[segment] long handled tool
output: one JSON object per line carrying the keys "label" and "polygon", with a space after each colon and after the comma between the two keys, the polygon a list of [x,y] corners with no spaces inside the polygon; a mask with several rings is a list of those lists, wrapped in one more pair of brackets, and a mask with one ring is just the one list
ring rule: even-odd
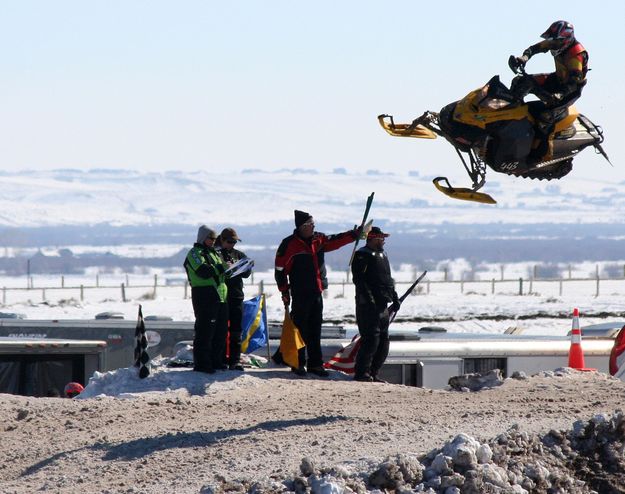
{"label": "long handled tool", "polygon": [[[364,232],[364,228],[370,211],[374,196],[374,192],[373,191],[367,199],[366,205],[361,224],[361,228]],[[349,262],[347,272],[347,279],[349,279],[349,274],[351,265],[353,261],[358,244],[360,240],[360,237],[358,237],[355,242],[354,245]]]}

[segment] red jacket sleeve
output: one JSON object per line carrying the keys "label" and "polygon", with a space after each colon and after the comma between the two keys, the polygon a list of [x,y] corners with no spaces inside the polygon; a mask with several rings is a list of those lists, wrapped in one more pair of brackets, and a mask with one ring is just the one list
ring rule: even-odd
{"label": "red jacket sleeve", "polygon": [[350,230],[345,232],[333,235],[327,235],[321,234],[321,245],[324,251],[327,252],[335,250],[356,240],[356,236],[352,230]]}

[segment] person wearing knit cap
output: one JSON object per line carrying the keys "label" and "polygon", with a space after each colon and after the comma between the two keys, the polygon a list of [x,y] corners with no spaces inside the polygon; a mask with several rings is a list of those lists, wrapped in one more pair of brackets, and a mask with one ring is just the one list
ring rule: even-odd
{"label": "person wearing knit cap", "polygon": [[373,226],[367,236],[367,242],[365,246],[357,250],[352,263],[352,276],[356,291],[356,319],[361,340],[361,344],[356,357],[354,379],[363,382],[384,382],[377,376],[388,355],[389,347],[389,334],[388,330],[390,322],[389,308],[396,312],[399,308],[399,302],[391,272],[388,257],[384,250],[385,240],[389,235],[376,226]]}
{"label": "person wearing knit cap", "polygon": [[[243,307],[244,296],[243,285],[243,278],[248,278],[252,272],[252,268],[226,280],[228,291],[227,297],[228,307],[228,321],[229,319],[227,345],[229,370],[243,371],[244,368],[240,361],[241,351],[241,346]],[[230,266],[243,259],[247,258],[246,254],[240,250],[236,249],[235,246],[241,240],[234,228],[229,227],[223,229],[217,239],[215,246],[223,259]]]}
{"label": "person wearing knit cap", "polygon": [[191,288],[192,303],[195,317],[193,353],[194,361],[194,370],[211,374],[217,369],[225,369],[224,357],[228,318],[226,278],[225,273],[227,266],[214,247],[217,236],[215,231],[205,225],[201,225],[198,230],[196,242],[189,251],[184,261],[184,265]]}
{"label": "person wearing knit cap", "polygon": [[[286,310],[291,310],[291,318],[300,331],[306,347],[299,352],[299,366],[291,370],[300,376],[308,372],[324,378],[329,373],[324,369],[321,350],[321,330],[323,311],[322,291],[327,287],[325,261],[325,253],[335,250],[356,240],[362,232],[361,227],[334,235],[327,235],[316,231],[313,216],[306,212],[294,210],[295,229],[293,234],[283,239],[277,250],[275,260],[275,279]],[[274,356],[275,361],[281,358]]]}

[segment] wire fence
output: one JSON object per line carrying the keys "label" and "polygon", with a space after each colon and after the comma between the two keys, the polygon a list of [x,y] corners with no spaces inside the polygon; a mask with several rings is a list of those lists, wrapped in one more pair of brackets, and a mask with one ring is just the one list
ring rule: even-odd
{"label": "wire fence", "polygon": [[[1,302],[3,306],[23,302],[62,302],[75,301],[86,302],[153,300],[158,298],[179,299],[186,299],[190,297],[190,288],[188,282],[182,279],[170,279],[156,275],[152,278],[142,277],[138,280],[132,280],[127,275],[119,280],[100,280],[99,275],[90,283],[86,283],[84,277],[73,279],[44,277],[36,279],[30,276],[24,286],[2,286],[1,291]],[[413,291],[413,296],[444,295],[472,295],[557,296],[561,297],[570,294],[597,297],[603,294],[618,295],[625,294],[625,277],[601,277],[598,270],[595,277],[530,278],[449,280],[444,279],[432,280],[427,278]],[[245,281],[245,296],[252,296],[258,293],[264,293],[269,297],[278,294],[276,283],[267,275],[258,275]],[[325,298],[355,297],[355,291],[353,283],[343,275],[344,279],[331,279],[327,290],[323,291]],[[410,279],[396,281],[397,292],[401,294],[411,283]]]}

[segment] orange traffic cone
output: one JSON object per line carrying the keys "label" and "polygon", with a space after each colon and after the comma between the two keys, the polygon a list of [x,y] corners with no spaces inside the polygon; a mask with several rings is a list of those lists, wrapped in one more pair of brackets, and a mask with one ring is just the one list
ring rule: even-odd
{"label": "orange traffic cone", "polygon": [[574,369],[582,371],[595,371],[596,369],[585,367],[584,356],[581,344],[582,337],[579,322],[579,309],[574,307],[571,336],[571,343],[569,353],[569,357],[568,366]]}

